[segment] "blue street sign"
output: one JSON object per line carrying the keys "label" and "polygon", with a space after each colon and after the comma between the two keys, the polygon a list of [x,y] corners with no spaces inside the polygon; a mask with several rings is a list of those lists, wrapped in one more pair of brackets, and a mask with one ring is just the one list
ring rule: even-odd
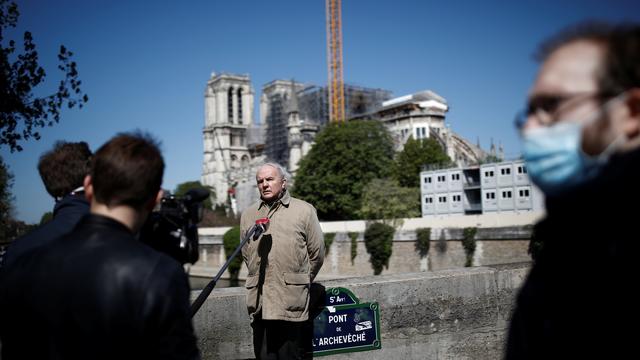
{"label": "blue street sign", "polygon": [[357,297],[349,290],[342,288],[326,289],[326,306],[314,320],[313,355],[318,356],[340,353],[380,349],[381,345],[379,308],[378,302],[360,303]]}
{"label": "blue street sign", "polygon": [[326,293],[325,302],[326,306],[350,305],[359,303],[359,299],[349,290],[345,288],[332,288],[326,289]]}

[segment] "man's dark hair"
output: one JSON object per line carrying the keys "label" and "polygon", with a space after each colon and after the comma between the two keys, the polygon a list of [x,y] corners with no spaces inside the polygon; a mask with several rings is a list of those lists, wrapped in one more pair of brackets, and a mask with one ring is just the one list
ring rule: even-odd
{"label": "man's dark hair", "polygon": [[42,154],[39,159],[38,168],[39,173],[47,191],[50,195],[56,198],[60,198],[70,193],[76,189],[82,186],[85,176],[89,174],[92,153],[86,142],[73,142],[57,141],[53,149]]}
{"label": "man's dark hair", "polygon": [[598,83],[602,99],[610,98],[632,88],[640,88],[640,24],[627,23],[616,25],[590,21],[570,27],[562,31],[542,44],[535,56],[538,61],[545,61],[549,55],[559,48],[570,43],[578,41],[590,41],[603,47],[605,54],[605,59],[598,75]]}
{"label": "man's dark hair", "polygon": [[139,132],[119,134],[103,145],[96,153],[92,163],[91,175],[95,199],[99,202],[108,206],[127,205],[139,210],[156,196],[162,183],[164,163],[159,147],[159,143],[149,134]]}

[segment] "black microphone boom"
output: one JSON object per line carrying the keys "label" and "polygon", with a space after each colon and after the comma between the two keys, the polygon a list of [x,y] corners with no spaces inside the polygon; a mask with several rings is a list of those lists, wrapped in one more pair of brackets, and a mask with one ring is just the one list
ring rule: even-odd
{"label": "black microphone boom", "polygon": [[269,218],[263,218],[256,220],[255,224],[249,229],[242,240],[239,245],[221,268],[216,275],[203,289],[196,300],[194,302],[191,307],[191,315],[193,318],[208,296],[211,293],[219,279],[225,271],[231,262],[240,251],[245,244],[252,239],[256,239],[265,232],[268,227],[269,222]]}

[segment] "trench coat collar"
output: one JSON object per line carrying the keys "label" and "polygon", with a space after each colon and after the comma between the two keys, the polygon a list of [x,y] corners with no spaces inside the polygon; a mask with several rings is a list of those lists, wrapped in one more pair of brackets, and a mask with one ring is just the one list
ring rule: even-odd
{"label": "trench coat collar", "polygon": [[[277,202],[281,202],[285,207],[288,207],[290,203],[291,199],[291,197],[287,189],[283,189],[284,192],[281,198],[276,201],[273,205],[277,205]],[[268,204],[261,199],[258,209],[260,209],[264,206],[268,207]]]}

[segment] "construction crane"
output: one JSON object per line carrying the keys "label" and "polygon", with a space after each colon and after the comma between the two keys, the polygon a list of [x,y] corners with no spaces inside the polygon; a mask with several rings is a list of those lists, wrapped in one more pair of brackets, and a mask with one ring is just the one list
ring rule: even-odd
{"label": "construction crane", "polygon": [[345,100],[344,89],[343,66],[342,37],[341,10],[341,0],[326,0],[327,47],[329,81],[328,85],[329,91],[330,113],[330,122],[340,122],[346,120],[345,113]]}

